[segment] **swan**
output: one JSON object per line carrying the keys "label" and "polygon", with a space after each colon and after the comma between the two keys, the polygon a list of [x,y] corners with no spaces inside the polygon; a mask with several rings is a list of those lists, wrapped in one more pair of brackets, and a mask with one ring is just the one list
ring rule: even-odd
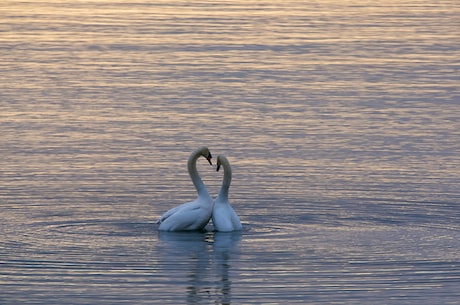
{"label": "swan", "polygon": [[239,217],[231,206],[228,199],[228,192],[230,185],[232,177],[232,172],[230,164],[228,160],[225,156],[219,155],[217,158],[217,167],[216,171],[220,171],[219,170],[222,165],[224,170],[224,175],[222,185],[218,195],[214,203],[212,215],[212,220],[216,231],[226,232],[242,230],[242,225],[241,225]]}
{"label": "swan", "polygon": [[198,194],[198,197],[193,201],[182,204],[169,210],[162,215],[158,222],[160,231],[185,231],[200,230],[204,228],[211,218],[213,205],[213,200],[199,175],[196,165],[197,159],[201,156],[205,157],[211,166],[212,164],[211,160],[212,156],[208,148],[202,147],[191,153],[187,163],[188,172]]}

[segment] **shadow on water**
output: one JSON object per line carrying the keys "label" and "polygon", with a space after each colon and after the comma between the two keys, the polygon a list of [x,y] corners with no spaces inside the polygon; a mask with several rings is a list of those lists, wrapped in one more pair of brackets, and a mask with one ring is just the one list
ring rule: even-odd
{"label": "shadow on water", "polygon": [[160,257],[163,267],[171,270],[171,277],[175,277],[179,279],[186,279],[186,283],[175,283],[185,286],[187,303],[192,304],[196,304],[206,300],[212,300],[217,304],[231,304],[231,271],[232,261],[238,256],[239,250],[239,243],[241,239],[241,232],[163,232],[159,231],[158,235],[160,241],[158,251],[163,254]]}

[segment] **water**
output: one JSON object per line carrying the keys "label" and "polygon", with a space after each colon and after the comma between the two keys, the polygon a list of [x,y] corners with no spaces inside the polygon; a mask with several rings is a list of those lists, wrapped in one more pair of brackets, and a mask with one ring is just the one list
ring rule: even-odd
{"label": "water", "polygon": [[[457,1],[388,1],[378,4],[372,1],[205,1],[40,1],[7,1],[1,5],[0,58],[0,212],[2,216],[0,247],[0,304],[314,304],[458,304],[460,275],[460,143],[459,5]],[[165,210],[196,197],[185,167],[190,151],[207,144],[214,156],[225,154],[231,161],[234,175],[229,197],[245,228],[241,233],[213,233],[211,224],[205,233],[159,233],[155,221]],[[197,165],[211,193],[216,195],[223,177],[203,159]]]}

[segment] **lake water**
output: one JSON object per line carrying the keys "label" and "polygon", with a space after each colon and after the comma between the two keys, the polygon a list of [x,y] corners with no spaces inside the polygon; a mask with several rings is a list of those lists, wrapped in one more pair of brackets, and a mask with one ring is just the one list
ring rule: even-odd
{"label": "lake water", "polygon": [[[460,44],[459,1],[388,0],[276,1],[272,0],[184,1],[35,0],[3,2],[0,7],[0,287],[0,304],[433,304],[458,304],[460,297]],[[214,233],[210,224],[207,232],[183,233],[158,232],[156,221],[164,211],[197,197],[185,166],[190,152],[205,144],[215,156],[225,153],[232,165],[234,175],[229,197],[245,228],[241,233]],[[216,196],[223,176],[201,158],[197,165],[210,193]]]}

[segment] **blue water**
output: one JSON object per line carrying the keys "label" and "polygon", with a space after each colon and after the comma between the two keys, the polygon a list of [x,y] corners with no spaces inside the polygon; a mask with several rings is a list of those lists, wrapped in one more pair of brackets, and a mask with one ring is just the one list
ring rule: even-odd
{"label": "blue water", "polygon": [[[363,0],[310,2],[290,1],[142,1],[131,3],[108,1],[42,1],[9,1],[2,5],[0,36],[0,261],[0,304],[458,304],[460,275],[460,89],[459,4],[455,1],[440,1],[430,4],[420,0],[386,1],[380,4]],[[210,223],[206,232],[172,233],[158,232],[156,221],[163,212],[196,196],[185,166],[190,152],[202,145],[208,146],[214,156],[225,153],[234,169],[229,199],[245,227],[241,233],[215,233]],[[201,158],[197,166],[211,194],[217,195],[223,176]]]}

